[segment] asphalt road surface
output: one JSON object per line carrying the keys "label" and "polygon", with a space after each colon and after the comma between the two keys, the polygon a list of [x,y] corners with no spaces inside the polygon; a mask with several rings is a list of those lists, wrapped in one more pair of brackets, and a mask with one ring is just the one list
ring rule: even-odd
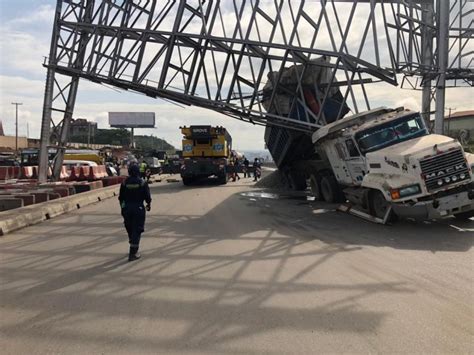
{"label": "asphalt road surface", "polygon": [[253,187],[250,179],[223,186],[208,185],[185,187],[178,183],[157,183],[152,185],[153,210],[147,217],[147,228],[142,241],[142,259],[131,263],[126,262],[128,246],[116,199],[111,199],[0,238],[0,354],[80,353],[93,354],[165,353],[266,354],[291,353],[472,353],[474,349],[474,309],[473,258],[474,222],[460,223],[450,219],[439,223],[403,222],[395,226],[379,226],[333,211],[334,206],[308,200],[305,196],[265,193]]}

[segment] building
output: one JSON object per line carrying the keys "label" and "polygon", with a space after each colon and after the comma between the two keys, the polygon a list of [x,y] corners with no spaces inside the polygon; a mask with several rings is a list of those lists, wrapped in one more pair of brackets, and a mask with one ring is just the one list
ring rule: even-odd
{"label": "building", "polygon": [[97,132],[97,123],[95,122],[88,121],[82,118],[77,118],[79,119],[72,120],[70,124],[69,137],[70,141],[74,141],[78,138],[80,142],[87,142],[92,143],[94,142],[94,138]]}
{"label": "building", "polygon": [[4,136],[0,136],[0,151],[14,151],[16,147],[17,141],[18,143],[18,149],[22,149],[27,148],[29,147],[28,143],[28,139],[25,137],[18,137],[18,141],[16,137],[17,136],[8,136],[2,135]]}
{"label": "building", "polygon": [[445,118],[444,125],[444,130],[447,135],[451,137],[456,138],[463,144],[474,143],[474,110],[469,111],[462,111],[456,112]]}
{"label": "building", "polygon": [[0,136],[4,136],[4,133],[2,121],[0,119]]}

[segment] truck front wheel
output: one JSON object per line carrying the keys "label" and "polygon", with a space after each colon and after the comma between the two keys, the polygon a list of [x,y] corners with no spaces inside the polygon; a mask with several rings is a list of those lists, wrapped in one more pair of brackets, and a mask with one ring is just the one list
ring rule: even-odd
{"label": "truck front wheel", "polygon": [[[387,212],[390,208],[390,202],[386,200],[381,191],[374,190],[369,193],[369,204],[370,212],[373,216],[383,220],[385,217]],[[393,211],[392,211],[386,222],[395,222],[397,219],[397,217]]]}
{"label": "truck front wheel", "polygon": [[321,194],[324,200],[325,201],[331,203],[341,203],[345,201],[344,195],[335,177],[333,176],[324,176],[321,180]]}

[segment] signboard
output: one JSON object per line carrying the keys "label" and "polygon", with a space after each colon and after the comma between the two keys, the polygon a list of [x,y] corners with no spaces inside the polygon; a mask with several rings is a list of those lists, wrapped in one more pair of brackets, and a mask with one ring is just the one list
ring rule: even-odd
{"label": "signboard", "polygon": [[109,126],[116,128],[155,128],[155,112],[109,112]]}
{"label": "signboard", "polygon": [[190,126],[191,132],[193,137],[209,137],[211,133],[211,126]]}

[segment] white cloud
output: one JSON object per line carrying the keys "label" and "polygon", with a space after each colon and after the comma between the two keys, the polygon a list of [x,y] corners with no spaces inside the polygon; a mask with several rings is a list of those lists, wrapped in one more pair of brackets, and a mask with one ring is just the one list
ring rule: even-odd
{"label": "white cloud", "polygon": [[[30,123],[30,135],[38,137],[40,130],[46,69],[42,67],[43,57],[48,55],[50,35],[54,12],[53,6],[45,5],[32,10],[21,17],[10,20],[0,25],[0,69],[3,75],[0,79],[0,118],[4,123],[5,130],[10,134],[14,132],[14,108],[11,101],[20,101],[24,103],[19,112],[20,134],[26,133],[26,122]],[[137,130],[137,134],[152,134],[166,139],[176,146],[180,145],[179,125],[202,124],[225,125],[233,135],[235,147],[239,149],[263,149],[263,128],[240,122],[214,112],[194,107],[181,108],[159,100],[145,99],[127,92],[116,94],[102,86],[82,80],[79,87],[79,93],[74,116],[98,121],[100,128],[108,128],[108,111],[156,111],[157,128],[153,130]],[[415,110],[420,109],[421,95],[419,91],[402,90],[387,84],[366,85],[372,107],[383,105],[395,107],[402,105]],[[459,110],[472,109],[472,89],[448,89],[446,106]],[[356,46],[363,32],[363,24],[367,23],[362,11],[354,20],[349,42],[349,46]],[[235,28],[235,12],[224,13],[224,21],[228,35]],[[302,23],[300,30],[303,43],[309,44],[312,37],[311,26]],[[245,61],[240,69],[239,75],[250,79],[250,65]],[[262,6],[270,15],[274,12],[275,3],[271,2],[262,2]],[[331,49],[330,40],[326,36],[324,41],[318,43],[319,49]],[[268,35],[269,27],[261,20],[259,24],[262,35]],[[150,79],[157,80],[162,69],[160,67],[149,75]],[[317,15],[320,3],[314,3],[309,15]],[[222,54],[217,56],[217,66],[222,66],[226,57]],[[152,52],[145,55],[146,59],[150,60],[156,52],[156,48],[150,47]],[[171,17],[162,25],[169,29],[172,23]],[[199,31],[201,26],[197,20],[192,30]],[[373,50],[363,54],[367,60],[373,55]],[[291,21],[285,24],[285,32],[290,32]],[[379,30],[379,39],[384,40],[385,33]],[[288,3],[285,3],[286,18],[290,18],[288,12]],[[340,36],[336,35],[336,46],[340,46]],[[203,94],[202,77],[198,91]],[[250,13],[246,12],[243,22],[248,21]],[[281,34],[276,36],[275,41],[283,41]],[[386,53],[381,52],[382,59],[387,59]],[[334,22],[334,17],[330,15],[329,22]],[[243,28],[244,34],[246,28],[244,23]],[[368,38],[368,42],[374,39]]]}
{"label": "white cloud", "polygon": [[44,4],[35,9],[33,12],[22,15],[24,16],[14,18],[9,21],[8,24],[13,27],[14,26],[28,25],[35,24],[33,25],[43,24],[47,24],[49,25],[53,23],[55,10],[53,6],[48,4]]}
{"label": "white cloud", "polygon": [[32,34],[16,31],[6,30],[8,31],[2,31],[2,36],[0,36],[0,63],[3,73],[10,72],[24,72],[37,77],[44,72],[43,63],[44,57],[48,55],[49,51],[49,45],[44,41],[38,40],[38,38]]}

